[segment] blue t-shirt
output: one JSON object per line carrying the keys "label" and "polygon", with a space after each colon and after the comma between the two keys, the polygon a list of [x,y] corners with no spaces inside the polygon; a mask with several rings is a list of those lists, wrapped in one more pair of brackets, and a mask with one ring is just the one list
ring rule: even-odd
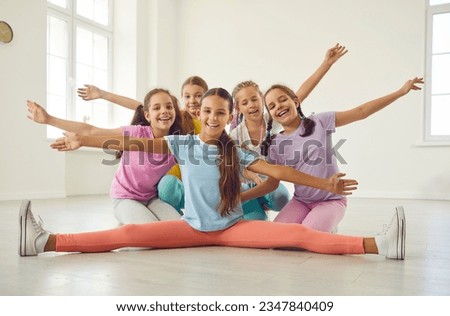
{"label": "blue t-shirt", "polygon": [[[234,224],[242,218],[243,212],[239,202],[236,207],[228,216],[222,217],[218,211],[218,206],[221,198],[219,186],[220,172],[217,162],[218,150],[217,146],[204,143],[200,139],[198,135],[170,135],[165,137],[169,148],[175,157],[180,167],[185,191],[185,206],[183,218],[190,226],[200,231],[214,231],[226,229]],[[252,152],[244,150],[236,146],[239,157],[241,169],[248,166],[260,158]]]}

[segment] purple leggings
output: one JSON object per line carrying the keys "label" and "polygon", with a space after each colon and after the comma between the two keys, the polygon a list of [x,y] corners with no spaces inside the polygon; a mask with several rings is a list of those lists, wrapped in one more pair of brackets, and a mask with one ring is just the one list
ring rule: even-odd
{"label": "purple leggings", "polygon": [[343,198],[338,200],[331,200],[312,203],[304,203],[293,198],[281,210],[274,220],[275,222],[290,223],[298,223],[318,231],[331,232],[343,218],[347,204],[347,199]]}

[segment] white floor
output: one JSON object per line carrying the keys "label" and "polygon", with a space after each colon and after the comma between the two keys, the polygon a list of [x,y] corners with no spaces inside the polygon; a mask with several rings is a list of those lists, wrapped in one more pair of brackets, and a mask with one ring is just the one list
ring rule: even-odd
{"label": "white floor", "polygon": [[[3,225],[0,242],[2,256],[0,264],[0,295],[52,296],[57,295],[125,295],[129,296],[166,295],[263,295],[310,296],[365,295],[378,296],[384,295],[433,296],[450,295],[450,201],[392,200],[351,198],[346,216],[339,226],[339,233],[344,234],[370,236],[382,229],[382,225],[390,220],[396,205],[404,205],[407,219],[407,258],[403,261],[388,260],[377,255],[351,256],[336,256],[315,254],[303,251],[245,249],[213,247],[187,249],[123,251],[98,254],[58,254],[50,253],[34,257],[19,258],[17,247],[19,201],[0,202],[0,220]],[[42,217],[46,228],[54,232],[73,232],[111,228],[117,225],[111,210],[109,198],[105,196],[86,196],[61,199],[32,201],[34,213]]]}

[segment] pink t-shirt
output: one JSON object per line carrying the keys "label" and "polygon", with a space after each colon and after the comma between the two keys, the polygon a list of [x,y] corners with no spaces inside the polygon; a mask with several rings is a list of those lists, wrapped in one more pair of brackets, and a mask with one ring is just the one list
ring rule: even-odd
{"label": "pink t-shirt", "polygon": [[[157,196],[157,185],[162,176],[164,176],[176,162],[173,155],[163,154],[156,154],[139,151],[124,151],[121,160],[119,168],[116,172],[111,186],[110,197],[117,199],[131,199],[145,202]],[[152,139],[154,138],[152,130],[150,126],[125,126],[123,129],[123,135],[135,138],[147,138]]]}

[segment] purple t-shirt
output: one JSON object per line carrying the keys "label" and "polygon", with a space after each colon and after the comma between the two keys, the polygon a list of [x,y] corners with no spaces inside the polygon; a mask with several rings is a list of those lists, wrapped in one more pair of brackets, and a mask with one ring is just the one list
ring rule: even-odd
{"label": "purple t-shirt", "polygon": [[[287,135],[283,133],[277,134],[273,140],[269,149],[269,154],[268,161],[276,164],[289,166],[301,172],[321,178],[328,178],[339,171],[334,153],[331,134],[335,132],[335,112],[326,112],[324,113],[314,114],[308,117],[316,122],[314,131],[310,136],[304,137],[298,136],[304,133],[304,128],[303,121],[296,131]],[[320,201],[343,198],[343,196],[334,194],[327,191],[305,186],[295,185],[294,198],[305,203],[312,203]]]}
{"label": "purple t-shirt", "polygon": [[[157,195],[157,185],[162,176],[164,176],[176,162],[173,155],[163,154],[156,154],[139,151],[124,151],[121,160],[119,168],[116,172],[111,186],[110,197],[117,199],[131,199],[146,202],[153,198]],[[150,126],[127,126],[122,128],[124,136],[139,138],[154,138],[152,130]]]}

